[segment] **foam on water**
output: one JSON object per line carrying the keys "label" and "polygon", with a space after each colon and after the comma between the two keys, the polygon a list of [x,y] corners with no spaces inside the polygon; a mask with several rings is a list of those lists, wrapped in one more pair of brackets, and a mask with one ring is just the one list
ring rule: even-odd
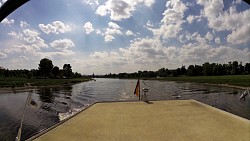
{"label": "foam on water", "polygon": [[74,109],[67,111],[69,112],[63,113],[59,113],[58,116],[60,120],[61,121],[62,121],[73,116],[74,115],[83,110],[89,106],[89,104],[87,104],[87,105],[81,108],[74,108]]}

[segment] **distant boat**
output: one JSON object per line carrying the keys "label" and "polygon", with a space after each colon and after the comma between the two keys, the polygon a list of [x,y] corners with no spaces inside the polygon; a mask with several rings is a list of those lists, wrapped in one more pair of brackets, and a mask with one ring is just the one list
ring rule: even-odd
{"label": "distant boat", "polygon": [[240,97],[240,101],[242,99],[244,99],[245,102],[245,97],[249,94],[249,90],[247,89],[248,90],[244,91]]}

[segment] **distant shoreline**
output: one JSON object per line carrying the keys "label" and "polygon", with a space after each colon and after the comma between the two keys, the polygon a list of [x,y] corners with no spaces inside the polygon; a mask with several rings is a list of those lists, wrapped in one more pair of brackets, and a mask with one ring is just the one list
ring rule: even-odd
{"label": "distant shoreline", "polygon": [[[89,78],[85,78],[67,79],[35,79],[17,78],[7,78],[5,79],[0,79],[0,83],[1,85],[0,90],[0,94],[4,93],[17,92],[23,92],[39,88],[48,87],[67,87],[78,83],[85,82],[93,80],[94,79]],[[30,85],[32,86],[24,86],[28,83],[32,84]],[[17,86],[16,84],[17,82]]]}
{"label": "distant shoreline", "polygon": [[227,87],[231,87],[235,88],[244,89],[250,88],[250,75],[227,75],[223,76],[194,76],[192,77],[188,76],[172,77],[168,77],[156,78],[155,80],[169,81],[186,82],[192,82],[205,84],[210,85],[220,86]]}

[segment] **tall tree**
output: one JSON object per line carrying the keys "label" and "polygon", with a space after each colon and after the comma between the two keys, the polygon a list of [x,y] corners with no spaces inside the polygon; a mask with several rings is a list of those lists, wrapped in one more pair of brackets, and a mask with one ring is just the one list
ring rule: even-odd
{"label": "tall tree", "polygon": [[52,70],[52,73],[56,78],[59,74],[59,67],[55,66],[54,66]]}
{"label": "tall tree", "polygon": [[53,65],[52,61],[46,58],[44,58],[40,60],[40,63],[38,68],[41,74],[46,78],[51,75],[52,69],[53,69]]}
{"label": "tall tree", "polygon": [[70,64],[64,64],[63,68],[64,74],[64,76],[68,78],[72,76],[72,68]]}
{"label": "tall tree", "polygon": [[203,64],[203,71],[205,76],[213,75],[212,74],[212,69],[210,64],[208,63],[210,62],[207,62]]}
{"label": "tall tree", "polygon": [[234,61],[232,65],[232,73],[230,74],[234,75],[238,74],[238,62],[236,61]]}
{"label": "tall tree", "polygon": [[250,63],[246,63],[244,69],[245,74],[250,74]]}

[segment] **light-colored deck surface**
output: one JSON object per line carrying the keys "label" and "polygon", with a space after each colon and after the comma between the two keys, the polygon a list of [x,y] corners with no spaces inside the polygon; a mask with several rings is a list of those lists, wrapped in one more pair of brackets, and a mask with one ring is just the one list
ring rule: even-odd
{"label": "light-colored deck surface", "polygon": [[176,100],[171,101],[153,101],[151,105],[143,102],[124,102],[102,103],[98,103],[89,108],[57,127],[36,139],[38,141],[78,141],[82,140],[87,141],[94,141],[98,140],[103,141],[156,141],[162,140],[177,141],[187,140],[194,141],[214,140],[219,141],[223,140],[228,141],[250,141],[250,121],[206,105],[192,100]]}

